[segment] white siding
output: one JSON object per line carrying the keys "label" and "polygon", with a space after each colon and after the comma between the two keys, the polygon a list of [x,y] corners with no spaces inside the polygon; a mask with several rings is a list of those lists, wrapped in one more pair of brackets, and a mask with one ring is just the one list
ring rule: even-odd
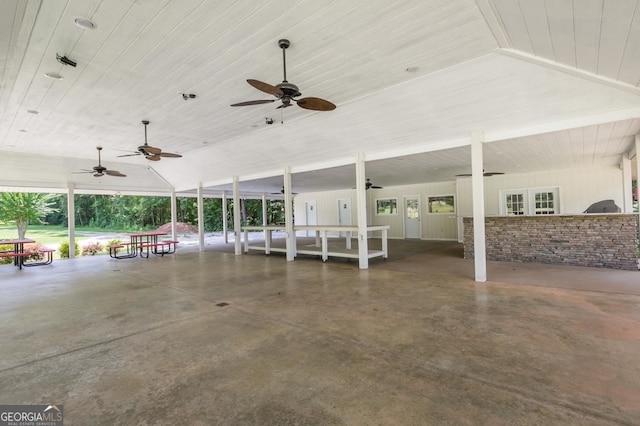
{"label": "white siding", "polygon": [[[390,187],[367,190],[368,219],[371,225],[390,225],[389,238],[404,239],[403,213],[404,209],[404,196],[419,196],[421,203],[421,231],[422,239],[458,240],[462,239],[462,217],[472,216],[471,178],[464,178],[449,182]],[[622,171],[618,168],[592,168],[583,169],[560,170],[535,173],[499,175],[485,178],[485,211],[487,216],[499,215],[500,207],[499,195],[501,190],[558,187],[560,196],[560,214],[581,214],[593,203],[605,199],[613,199],[617,205],[622,207],[623,198],[622,179]],[[345,198],[352,200],[352,223],[356,225],[357,209],[355,201],[355,190],[299,194],[295,199],[295,215],[297,224],[304,224],[305,216],[304,207],[305,201],[316,200],[319,225],[336,225],[338,219],[337,200]],[[443,195],[455,195],[456,210],[455,214],[427,214],[427,197]],[[396,198],[398,205],[398,215],[380,216],[375,214],[375,201],[382,198]]]}
{"label": "white siding", "polygon": [[[535,173],[499,175],[485,178],[485,215],[490,216],[499,215],[499,208],[500,204],[499,195],[500,190],[505,190],[550,187],[558,187],[560,194],[560,214],[578,214],[584,212],[592,203],[606,199],[613,199],[618,206],[622,207],[623,197],[623,191],[622,184],[623,180],[622,171],[618,168],[595,168],[586,169],[559,170]],[[458,202],[458,216],[472,216],[471,178],[458,179],[458,191],[460,198]]]}
{"label": "white siding", "polygon": [[[454,214],[427,214],[427,201],[429,196],[456,195],[455,182],[449,182],[390,187],[379,189],[371,189],[367,191],[368,221],[369,225],[390,225],[389,238],[404,238],[403,214],[404,208],[404,196],[419,196],[421,204],[420,214],[421,218],[421,233],[423,239],[457,240],[457,225]],[[318,224],[323,225],[337,225],[337,199],[350,198],[352,202],[352,224],[356,224],[357,207],[355,203],[355,190],[341,190],[343,191],[310,193],[297,195],[295,199],[295,210],[296,224],[303,224],[305,219],[304,205],[306,201],[314,200],[317,202]],[[398,210],[398,215],[379,216],[375,214],[375,205],[376,199],[397,198]]]}

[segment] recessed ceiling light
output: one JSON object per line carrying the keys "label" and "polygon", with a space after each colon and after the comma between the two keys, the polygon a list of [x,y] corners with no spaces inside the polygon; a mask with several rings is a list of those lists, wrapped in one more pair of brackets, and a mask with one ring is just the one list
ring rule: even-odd
{"label": "recessed ceiling light", "polygon": [[64,78],[58,73],[54,72],[53,72],[49,72],[45,73],[46,78],[47,77],[56,80],[60,80]]}
{"label": "recessed ceiling light", "polygon": [[35,110],[27,110],[27,114],[28,113],[36,115],[39,114],[39,111]]}
{"label": "recessed ceiling light", "polygon": [[83,29],[95,29],[96,27],[95,22],[94,24],[91,20],[84,18],[76,18],[74,21],[75,25]]}
{"label": "recessed ceiling light", "polygon": [[406,72],[413,73],[417,72],[419,69],[419,67],[417,66],[410,66],[406,68]]}

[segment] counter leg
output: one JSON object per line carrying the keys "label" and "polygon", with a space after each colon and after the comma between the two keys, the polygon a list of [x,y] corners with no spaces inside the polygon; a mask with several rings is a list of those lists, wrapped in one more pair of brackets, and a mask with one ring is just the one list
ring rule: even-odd
{"label": "counter leg", "polygon": [[272,237],[272,230],[265,230],[265,254],[268,255],[270,254],[271,241]]}
{"label": "counter leg", "polygon": [[322,261],[325,262],[328,260],[328,246],[327,231],[323,231],[322,234]]}
{"label": "counter leg", "polygon": [[387,229],[383,229],[382,232],[382,249],[384,254],[383,255],[384,259],[387,259],[388,257],[388,248],[387,233]]}

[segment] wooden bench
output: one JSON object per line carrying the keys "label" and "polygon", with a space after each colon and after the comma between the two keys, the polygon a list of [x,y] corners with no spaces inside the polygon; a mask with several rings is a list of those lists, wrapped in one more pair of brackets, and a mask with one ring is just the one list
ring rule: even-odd
{"label": "wooden bench", "polygon": [[[108,245],[109,253],[110,257],[117,259],[131,258],[136,257],[137,254],[135,249],[131,250],[131,243],[127,242],[128,243],[120,243]],[[118,254],[118,250],[127,248],[125,254]]]}
{"label": "wooden bench", "polygon": [[18,253],[10,251],[6,251],[8,252],[0,252],[0,258],[13,258],[16,265],[21,269],[24,264],[24,259],[32,255],[32,253]]}
{"label": "wooden bench", "polygon": [[23,263],[25,267],[38,266],[47,265],[52,263],[53,259],[53,254],[55,251],[55,249],[44,247],[39,250],[39,253],[43,255],[43,257],[47,256],[44,260],[33,262],[25,262]]}

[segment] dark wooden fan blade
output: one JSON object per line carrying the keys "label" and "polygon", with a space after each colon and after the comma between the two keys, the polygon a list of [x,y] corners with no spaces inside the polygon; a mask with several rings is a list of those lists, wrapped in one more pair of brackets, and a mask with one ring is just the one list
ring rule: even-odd
{"label": "dark wooden fan blade", "polygon": [[144,145],[141,147],[139,147],[139,150],[143,150],[147,155],[156,155],[160,153],[161,151],[161,149],[156,147],[153,147],[148,145]]}
{"label": "dark wooden fan blade", "polygon": [[162,158],[161,157],[159,154],[155,154],[153,155],[149,155],[145,156],[146,159],[152,161],[158,161]]}
{"label": "dark wooden fan blade", "polygon": [[333,103],[319,98],[313,97],[308,97],[297,100],[297,104],[302,108],[311,110],[322,111],[328,111],[333,110],[337,107]]}
{"label": "dark wooden fan blade", "polygon": [[172,153],[162,152],[158,154],[155,154],[161,156],[159,157],[176,158],[181,158],[182,156],[183,155]]}
{"label": "dark wooden fan blade", "polygon": [[488,176],[501,175],[505,174],[502,172],[486,172],[482,174],[484,175],[482,176],[490,177]]}
{"label": "dark wooden fan blade", "polygon": [[117,157],[121,157],[138,156],[142,154],[138,152],[136,153],[121,155],[117,156]]}
{"label": "dark wooden fan blade", "polygon": [[370,188],[377,189],[383,189],[383,187],[374,185],[373,185],[371,186],[370,187]]}
{"label": "dark wooden fan blade", "polygon": [[255,88],[266,93],[271,94],[277,97],[282,97],[284,94],[282,90],[276,87],[266,83],[257,80],[249,79],[246,81]]}
{"label": "dark wooden fan blade", "polygon": [[232,107],[239,106],[244,106],[261,104],[270,103],[275,101],[275,99],[271,100],[259,100],[242,102],[234,104],[231,104]]}
{"label": "dark wooden fan blade", "polygon": [[110,176],[121,177],[125,177],[127,176],[123,174],[118,171],[114,170],[106,170],[105,173],[106,174]]}

